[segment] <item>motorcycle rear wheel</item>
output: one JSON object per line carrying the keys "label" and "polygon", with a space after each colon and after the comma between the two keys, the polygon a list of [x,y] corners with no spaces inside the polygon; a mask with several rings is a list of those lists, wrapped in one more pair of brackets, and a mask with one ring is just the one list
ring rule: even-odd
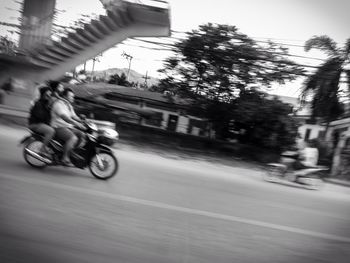
{"label": "motorcycle rear wheel", "polygon": [[278,182],[281,178],[281,176],[283,172],[281,167],[271,166],[269,166],[266,172],[263,176],[263,179],[268,182]]}
{"label": "motorcycle rear wheel", "polygon": [[[91,160],[89,164],[89,169],[93,176],[101,180],[106,180],[111,178],[115,176],[118,170],[119,166],[118,160],[117,159],[112,153],[108,152],[100,152],[94,156]],[[102,163],[103,167],[100,166],[97,159],[99,157]]]}
{"label": "motorcycle rear wheel", "polygon": [[40,150],[43,144],[41,141],[35,140],[31,140],[24,146],[23,151],[23,156],[25,160],[29,165],[33,167],[42,169],[46,167],[47,165],[46,163],[39,160],[29,154],[26,150],[27,149],[37,153],[38,152],[40,152]]}

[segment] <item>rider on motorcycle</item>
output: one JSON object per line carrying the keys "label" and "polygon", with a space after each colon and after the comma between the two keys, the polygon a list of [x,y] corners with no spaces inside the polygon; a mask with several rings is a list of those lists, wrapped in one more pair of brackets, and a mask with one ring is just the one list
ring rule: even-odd
{"label": "rider on motorcycle", "polygon": [[47,151],[47,147],[50,141],[54,137],[55,131],[50,125],[51,116],[49,107],[52,93],[50,88],[46,86],[41,87],[39,91],[40,95],[39,99],[38,99],[30,110],[30,113],[28,121],[29,127],[32,131],[39,133],[43,135],[43,144],[39,154],[45,155]]}
{"label": "rider on motorcycle", "polygon": [[317,166],[318,162],[319,154],[319,152],[314,142],[312,141],[308,141],[307,143],[306,141],[304,147],[300,147],[299,150],[299,156],[295,163],[294,164],[294,169],[299,170]]}
{"label": "rider on motorcycle", "polygon": [[74,101],[74,93],[71,88],[66,88],[63,92],[61,97],[57,98],[57,100],[53,103],[51,111],[51,115],[52,119],[51,124],[56,132],[56,137],[60,140],[64,142],[63,149],[62,164],[69,166],[72,165],[69,157],[71,151],[78,143],[79,139],[83,139],[84,135],[80,130],[76,129],[76,127],[84,131],[85,127],[82,123],[82,120],[77,116],[73,108],[72,104]]}

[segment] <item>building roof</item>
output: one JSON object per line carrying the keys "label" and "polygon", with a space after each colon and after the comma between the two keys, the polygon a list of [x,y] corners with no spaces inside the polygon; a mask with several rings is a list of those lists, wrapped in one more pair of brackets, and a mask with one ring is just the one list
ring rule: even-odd
{"label": "building roof", "polygon": [[189,105],[190,101],[174,97],[171,101],[168,96],[158,92],[153,92],[146,90],[135,89],[135,88],[121,86],[113,84],[101,83],[84,83],[82,84],[74,85],[70,86],[74,91],[77,97],[86,98],[92,98],[101,95],[109,94],[113,94],[123,96],[137,100],[142,100],[146,101],[159,102],[168,104],[172,104],[174,106],[182,106]]}
{"label": "building roof", "polygon": [[[112,85],[108,84],[101,86],[94,83],[91,84],[68,85],[74,92],[77,98],[88,103],[94,103],[99,104],[102,106],[109,107],[116,111],[129,112],[134,112],[143,116],[149,117],[153,115],[154,111],[140,107],[140,106],[122,102],[105,99],[103,95],[112,91],[115,91],[116,85]],[[118,87],[128,89],[124,87],[117,86]]]}
{"label": "building roof", "polygon": [[292,97],[276,95],[271,95],[270,94],[271,98],[276,98],[284,103],[291,105],[293,107],[296,117],[298,117],[309,118],[311,115],[311,106],[309,102],[307,102],[303,105],[301,105],[301,103],[300,99],[296,97]]}

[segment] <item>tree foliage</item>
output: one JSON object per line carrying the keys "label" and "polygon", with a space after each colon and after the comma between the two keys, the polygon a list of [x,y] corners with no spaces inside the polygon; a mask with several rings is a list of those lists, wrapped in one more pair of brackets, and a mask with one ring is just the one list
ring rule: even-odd
{"label": "tree foliage", "polygon": [[11,55],[15,54],[17,48],[16,43],[9,39],[8,37],[4,36],[0,36],[0,53]]}
{"label": "tree foliage", "polygon": [[233,98],[236,90],[242,90],[251,85],[259,84],[260,86],[269,87],[274,82],[283,83],[287,80],[294,80],[303,70],[294,63],[286,58],[287,50],[271,42],[264,46],[260,46],[252,39],[246,35],[239,32],[236,27],[227,25],[215,25],[210,23],[205,25],[201,25],[198,30],[194,30],[188,34],[186,38],[178,43],[174,48],[175,56],[167,59],[165,63],[165,67],[161,71],[168,76],[160,82],[160,87],[164,89],[171,89],[179,93],[193,96],[202,95],[213,99],[217,98],[223,100]]}
{"label": "tree foliage", "polygon": [[268,98],[266,94],[252,90],[247,90],[242,92],[241,96],[236,101],[236,109],[234,112],[234,121],[233,126],[235,130],[240,131],[239,136],[239,140],[244,143],[249,143],[267,148],[278,150],[283,150],[294,144],[297,134],[297,123],[290,114],[292,110],[291,106],[287,105],[276,98],[272,99]]}
{"label": "tree foliage", "polygon": [[[345,69],[345,66],[349,63],[350,45],[350,39],[348,39],[344,47],[340,48],[337,45],[334,40],[333,40],[327,36],[315,36],[305,42],[305,52],[315,48],[324,51],[328,56],[327,60],[311,75],[305,81],[301,98],[304,102],[311,93],[312,99],[311,104],[313,117],[319,117],[327,123],[327,127],[331,121],[337,118],[344,112],[343,105],[340,101],[340,80],[342,72],[346,73],[350,80],[350,71]],[[350,83],[348,83],[349,89],[350,91]]]}
{"label": "tree foliage", "polygon": [[[302,68],[287,58],[288,50],[269,41],[265,46],[258,45],[256,41],[241,33],[234,26],[210,24],[201,25],[198,30],[187,33],[187,37],[179,42],[173,49],[175,56],[168,58],[160,71],[167,76],[160,81],[157,91],[169,91],[173,94],[193,99],[192,111],[210,120],[218,138],[224,139],[230,137],[233,129],[244,131],[244,135],[239,135],[239,140],[252,142],[258,145],[274,148],[278,144],[292,141],[295,137],[295,130],[289,118],[284,106],[280,103],[263,98],[262,94],[252,89],[253,87],[270,88],[273,82],[282,84],[286,81],[293,80],[303,73]],[[232,128],[232,121],[235,127]]]}
{"label": "tree foliage", "polygon": [[108,81],[109,84],[114,84],[122,86],[126,86],[127,87],[131,86],[131,83],[128,82],[125,73],[121,73],[120,77],[118,74],[111,75],[109,80]]}

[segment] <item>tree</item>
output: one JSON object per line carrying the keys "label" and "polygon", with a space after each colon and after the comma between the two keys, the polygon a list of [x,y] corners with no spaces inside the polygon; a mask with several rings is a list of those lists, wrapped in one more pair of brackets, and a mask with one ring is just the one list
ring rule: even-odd
{"label": "tree", "polygon": [[157,91],[169,91],[173,94],[192,99],[194,109],[213,123],[217,136],[224,138],[228,136],[237,97],[248,88],[255,86],[269,88],[275,82],[283,84],[286,80],[295,80],[303,71],[297,64],[287,59],[288,50],[270,42],[264,46],[259,45],[246,35],[239,32],[235,26],[210,24],[201,25],[198,30],[187,33],[187,37],[175,45],[173,49],[175,56],[168,58],[164,64],[164,68],[160,71],[167,76],[159,82]]}
{"label": "tree", "polygon": [[2,53],[10,55],[14,55],[16,51],[17,47],[15,43],[7,37],[5,36],[0,36],[0,53]]}
{"label": "tree", "polygon": [[[337,45],[334,40],[333,40],[327,36],[315,36],[305,42],[305,52],[315,48],[325,52],[328,56],[327,60],[311,75],[306,80],[303,89],[301,97],[304,102],[309,95],[312,95],[311,106],[313,118],[319,117],[326,122],[326,135],[330,122],[334,120],[341,115],[344,111],[343,105],[340,101],[340,79],[342,72],[345,72],[350,80],[350,70],[345,69],[346,64],[349,63],[350,45],[350,39],[348,39],[344,47],[340,48]],[[350,92],[350,84],[348,81],[349,90]]]}
{"label": "tree", "polygon": [[110,78],[108,82],[110,84],[114,84],[122,86],[124,86],[128,87],[132,85],[127,81],[127,78],[124,72],[119,76],[118,74],[113,74],[115,75],[110,76]]}
{"label": "tree", "polygon": [[249,143],[254,145],[277,150],[281,150],[286,149],[294,144],[297,134],[297,124],[290,114],[292,113],[292,107],[282,102],[276,98],[272,99],[267,98],[266,94],[253,90],[244,90],[240,96],[236,101],[236,107],[233,118],[234,119],[233,126],[234,129],[239,132],[238,138],[241,143]]}
{"label": "tree", "polygon": [[168,75],[161,83],[165,89],[171,87],[178,92],[182,92],[193,95],[204,95],[210,98],[218,98],[227,96],[232,97],[232,93],[235,89],[244,90],[247,86],[258,83],[269,88],[272,82],[276,82],[283,83],[287,80],[293,80],[302,72],[301,68],[291,61],[285,58],[287,54],[287,50],[270,42],[266,47],[260,46],[252,39],[238,31],[236,27],[227,25],[216,25],[210,24],[202,25],[198,29],[188,33],[188,37],[176,44],[173,50],[177,55],[169,58],[165,61],[165,68],[159,71]]}

